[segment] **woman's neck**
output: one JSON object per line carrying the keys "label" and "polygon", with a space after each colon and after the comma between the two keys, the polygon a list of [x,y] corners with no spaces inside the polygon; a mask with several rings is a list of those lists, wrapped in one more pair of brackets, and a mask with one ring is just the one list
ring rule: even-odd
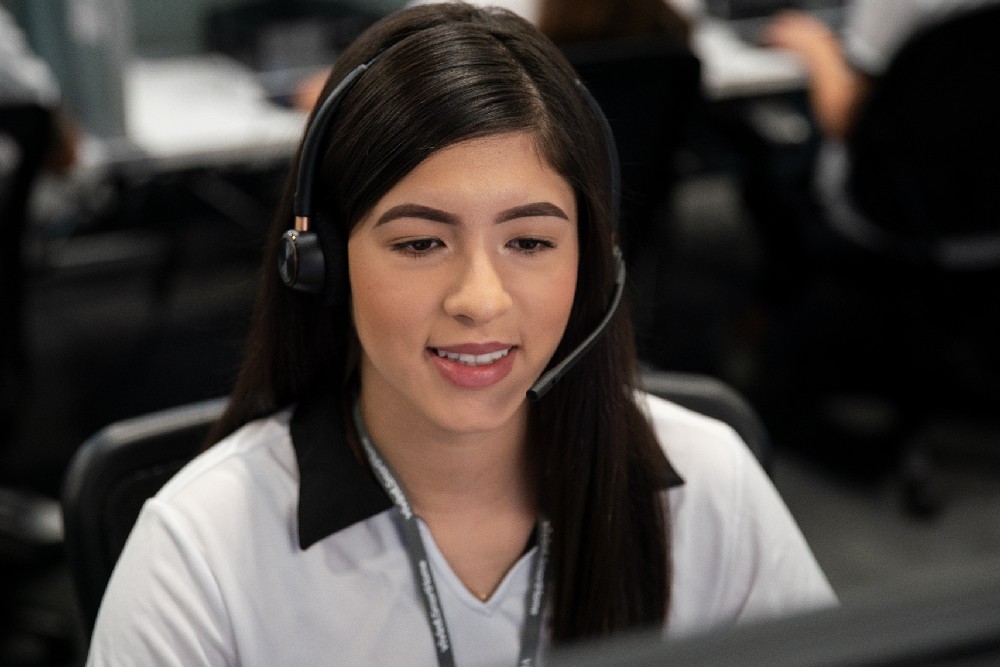
{"label": "woman's neck", "polygon": [[367,409],[362,399],[361,410],[365,425],[376,447],[395,472],[403,486],[412,505],[425,520],[478,510],[501,511],[535,509],[535,477],[527,449],[527,410],[520,411],[515,418],[500,428],[487,433],[453,433],[425,425],[401,424],[392,419],[391,410]]}

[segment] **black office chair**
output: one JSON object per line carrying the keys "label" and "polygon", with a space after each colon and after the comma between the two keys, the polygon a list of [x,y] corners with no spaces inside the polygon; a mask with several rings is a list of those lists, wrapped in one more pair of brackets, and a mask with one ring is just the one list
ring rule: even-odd
{"label": "black office chair", "polygon": [[[118,557],[144,502],[200,450],[210,425],[219,417],[226,404],[224,397],[159,411],[106,426],[82,444],[68,467],[62,498],[67,554],[85,629],[92,630],[104,591]],[[643,374],[643,383],[650,392],[689,408],[729,423],[764,464],[769,459],[769,443],[766,431],[753,410],[737,392],[720,381],[702,375],[648,371]]]}
{"label": "black office chair", "polygon": [[641,373],[641,383],[645,391],[730,425],[743,440],[767,472],[771,472],[772,450],[769,432],[757,411],[740,392],[726,382],[711,376],[695,373],[656,370],[645,367]]}
{"label": "black office chair", "polygon": [[677,154],[690,133],[692,120],[703,101],[701,87],[701,63],[690,49],[660,37],[578,42],[561,45],[562,50],[606,115],[616,140],[622,172],[622,246],[627,261],[634,266],[641,252],[654,252],[661,239],[655,226],[663,217],[677,178]]}
{"label": "black office chair", "polygon": [[[897,409],[896,446],[901,448],[901,469],[910,509],[927,513],[941,506],[929,464],[943,452],[955,453],[958,441],[948,434],[943,449],[935,445],[943,420],[980,424],[1000,438],[995,409],[1000,396],[1000,235],[1000,97],[994,84],[1000,59],[1000,7],[994,6],[960,14],[915,34],[899,49],[882,76],[874,80],[869,97],[860,108],[848,145],[849,167],[842,206],[832,208],[831,228],[855,250],[831,264],[856,304],[868,300],[873,308],[855,324],[878,346],[878,354],[856,363],[855,379],[893,358],[894,364],[885,364],[880,383]],[[1000,444],[993,444],[992,458],[1000,461]],[[885,312],[895,313],[891,321],[878,322]],[[879,304],[870,295],[881,294]]]}
{"label": "black office chair", "polygon": [[201,449],[210,426],[222,413],[228,399],[218,398],[172,408],[117,422],[104,428],[84,442],[71,461],[66,474],[62,497],[63,517],[67,555],[81,613],[88,632],[92,629],[105,587],[123,546],[145,500],[151,496]]}
{"label": "black office chair", "polygon": [[0,662],[17,659],[17,650],[8,646],[12,643],[33,645],[32,654],[44,654],[46,659],[59,660],[72,653],[72,627],[57,611],[40,606],[30,595],[22,595],[23,584],[58,562],[62,555],[63,536],[57,501],[31,488],[2,469],[18,431],[31,378],[27,362],[28,352],[24,337],[25,270],[22,252],[23,241],[30,222],[30,200],[49,148],[54,125],[52,110],[35,104],[0,105],[0,231],[4,235],[0,247],[0,477],[10,486],[0,486],[0,646]]}

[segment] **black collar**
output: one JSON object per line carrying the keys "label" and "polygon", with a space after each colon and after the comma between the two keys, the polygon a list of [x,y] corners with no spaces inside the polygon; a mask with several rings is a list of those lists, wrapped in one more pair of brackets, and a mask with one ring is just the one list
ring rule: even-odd
{"label": "black collar", "polygon": [[364,464],[358,459],[346,439],[343,408],[333,396],[327,395],[298,404],[291,419],[290,430],[300,474],[300,483],[298,512],[299,544],[303,550],[330,535],[391,508],[393,503]]}
{"label": "black collar", "polygon": [[[300,474],[299,502],[297,510],[299,545],[304,550],[321,540],[354,524],[363,521],[391,508],[393,502],[347,442],[343,406],[330,394],[298,403],[291,418],[290,431]],[[683,484],[683,480],[667,461],[668,470],[667,489]]]}

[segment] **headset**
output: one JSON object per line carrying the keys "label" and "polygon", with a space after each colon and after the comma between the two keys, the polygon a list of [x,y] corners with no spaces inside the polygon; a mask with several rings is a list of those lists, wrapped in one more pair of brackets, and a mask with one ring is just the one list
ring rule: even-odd
{"label": "headset", "polygon": [[[278,271],[285,286],[304,292],[316,294],[323,292],[326,273],[326,260],[317,234],[311,230],[313,213],[313,187],[321,143],[342,99],[362,74],[378,60],[377,56],[370,61],[355,68],[344,77],[320,106],[306,132],[299,160],[296,185],[293,201],[294,228],[284,232],[278,257]],[[330,261],[347,261],[337,257]]]}
{"label": "headset", "polygon": [[[371,60],[356,67],[340,81],[318,108],[306,132],[300,156],[293,202],[294,227],[283,234],[278,256],[279,275],[286,286],[303,292],[317,294],[323,292],[327,273],[327,262],[343,262],[346,267],[346,249],[335,247],[337,257],[326,258],[318,236],[311,228],[314,211],[313,200],[313,188],[321,144],[343,98],[361,76],[379,59],[378,55]],[[609,325],[620,304],[624,289],[626,275],[625,264],[620,247],[616,244],[613,249],[616,266],[615,290],[607,311],[593,331],[561,361],[542,375],[526,393],[530,401],[537,401],[581,358],[590,350]],[[620,167],[616,143],[612,130],[602,109],[581,81],[577,79],[575,83],[600,124],[609,164],[612,229],[616,236],[619,228],[621,189]]]}

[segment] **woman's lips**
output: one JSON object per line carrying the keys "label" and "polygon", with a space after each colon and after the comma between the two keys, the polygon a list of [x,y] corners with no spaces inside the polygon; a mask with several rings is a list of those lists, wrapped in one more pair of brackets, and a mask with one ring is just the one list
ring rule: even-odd
{"label": "woman's lips", "polygon": [[512,348],[508,347],[500,350],[480,354],[459,352],[440,349],[436,348],[432,348],[438,356],[468,366],[481,366],[491,364],[508,355]]}
{"label": "woman's lips", "polygon": [[509,345],[493,343],[489,344],[466,344],[444,347],[429,347],[429,355],[432,362],[445,379],[458,387],[472,389],[492,386],[505,378],[512,369],[517,347]]}

